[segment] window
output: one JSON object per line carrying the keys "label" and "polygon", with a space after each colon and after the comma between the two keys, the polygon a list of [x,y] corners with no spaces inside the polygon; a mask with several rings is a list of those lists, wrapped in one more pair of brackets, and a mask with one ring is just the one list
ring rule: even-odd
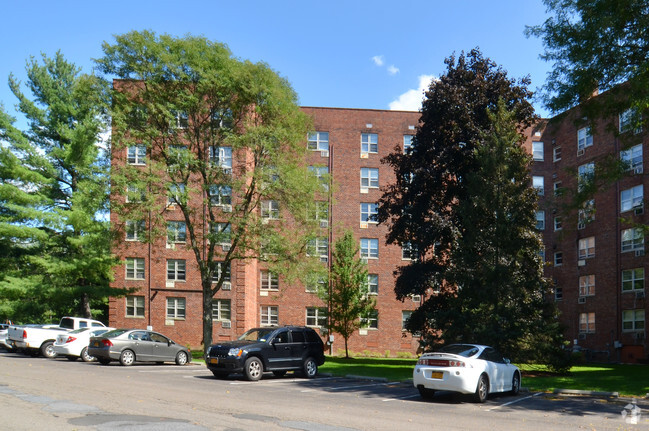
{"label": "window", "polygon": [[562,224],[561,217],[554,217],[553,221],[554,227],[554,231],[558,231],[562,229]]}
{"label": "window", "polygon": [[327,316],[326,309],[321,307],[306,307],[306,326],[317,327],[325,327],[327,323]]}
{"label": "window", "polygon": [[[641,118],[638,118],[637,112],[634,108],[630,108],[619,114],[619,132],[624,133],[630,130],[631,128]],[[634,132],[639,134],[642,130],[642,127],[637,127]]]}
{"label": "window", "polygon": [[639,144],[628,149],[620,152],[620,157],[621,161],[625,164],[626,170],[632,170],[641,172],[643,165],[643,155],[642,144]]}
{"label": "window", "polygon": [[406,331],[407,328],[406,327],[407,323],[411,316],[413,312],[411,311],[402,311],[402,331]]}
{"label": "window", "polygon": [[172,119],[170,126],[173,128],[183,129],[188,127],[188,116],[187,112],[183,111],[175,110],[171,110]]}
{"label": "window", "polygon": [[261,218],[268,220],[275,220],[279,219],[279,202],[272,200],[262,200],[260,206],[261,204]]}
{"label": "window", "polygon": [[378,168],[361,168],[361,174],[360,172],[361,180],[361,188],[379,188],[379,172]]}
{"label": "window", "polygon": [[368,292],[370,295],[378,295],[379,284],[378,274],[368,274],[367,276],[367,280]]}
{"label": "window", "polygon": [[543,161],[544,159],[544,146],[543,142],[532,142],[532,146],[533,158],[534,161]]}
{"label": "window", "polygon": [[562,252],[555,252],[554,255],[554,266],[561,266],[563,262],[563,256]]}
{"label": "window", "polygon": [[561,147],[559,146],[553,148],[553,162],[557,162],[561,160]]}
{"label": "window", "polygon": [[641,309],[637,309],[635,310],[623,310],[622,315],[622,331],[636,331],[645,329],[645,310]]}
{"label": "window", "polygon": [[267,326],[278,325],[278,306],[261,306],[260,313],[260,326]]}
{"label": "window", "polygon": [[209,190],[209,200],[211,206],[230,206],[232,202],[232,190],[230,186],[222,185],[210,185]]}
{"label": "window", "polygon": [[227,173],[231,173],[232,169],[232,148],[228,147],[210,146],[210,161],[212,165],[220,168]]}
{"label": "window", "polygon": [[378,203],[360,203],[360,222],[378,223]]}
{"label": "window", "polygon": [[591,296],[595,295],[595,275],[586,275],[579,277],[579,296]]}
{"label": "window", "polygon": [[628,229],[622,230],[622,247],[621,251],[625,252],[637,250],[644,250],[644,236],[643,232],[641,228],[632,228]]}
{"label": "window", "polygon": [[595,315],[594,311],[589,313],[579,313],[579,333],[595,333]]}
{"label": "window", "polygon": [[316,293],[319,291],[323,291],[327,286],[327,279],[324,277],[317,277],[311,276],[306,282],[305,287],[305,291],[311,293]]}
{"label": "window", "polygon": [[365,258],[378,259],[378,239],[372,238],[360,238],[360,252],[361,258]]}
{"label": "window", "polygon": [[370,133],[361,133],[361,153],[378,153],[378,134]]}
{"label": "window", "polygon": [[167,281],[185,281],[186,277],[186,264],[185,260],[173,259],[169,259],[167,262]]}
{"label": "window", "polygon": [[545,211],[541,210],[540,211],[536,211],[536,229],[540,231],[544,230],[545,228]]}
{"label": "window", "polygon": [[556,286],[554,289],[554,293],[555,301],[558,301],[563,299],[563,292],[562,287],[560,287]]}
{"label": "window", "polygon": [[586,223],[589,223],[595,219],[595,203],[594,198],[590,200],[585,202],[582,208],[578,210],[578,228],[581,229],[585,228]]}
{"label": "window", "polygon": [[278,276],[266,270],[262,270],[260,273],[260,290],[265,291],[274,290],[274,291],[278,290]]}
{"label": "window", "polygon": [[329,132],[313,132],[308,134],[307,148],[310,150],[328,151],[329,147]]}
{"label": "window", "polygon": [[127,163],[134,165],[146,165],[146,145],[134,145],[128,147],[127,152]]}
{"label": "window", "polygon": [[133,184],[128,184],[126,190],[125,201],[128,203],[142,203],[146,198],[146,188]]}
{"label": "window", "polygon": [[166,319],[175,320],[185,320],[185,298],[175,298],[171,297],[167,299],[167,307]]}
{"label": "window", "polygon": [[563,193],[562,186],[562,182],[560,181],[558,181],[553,183],[553,192],[554,196],[561,196]]}
{"label": "window", "polygon": [[140,280],[145,278],[145,262],[144,258],[126,258],[126,280]]}
{"label": "window", "polygon": [[378,329],[378,310],[374,309],[361,319],[361,327],[367,329]]}
{"label": "window", "polygon": [[225,265],[225,262],[217,261],[216,264],[215,272],[213,273],[212,280],[213,283],[217,283],[222,276],[224,282],[231,282],[231,275],[230,264]]}
{"label": "window", "polygon": [[309,205],[309,213],[310,219],[318,221],[328,221],[328,215],[329,209],[328,202],[322,201],[315,201],[313,205]]}
{"label": "window", "polygon": [[635,269],[622,270],[622,291],[627,292],[639,290],[644,290],[644,268],[635,268]]}
{"label": "window", "polygon": [[227,245],[231,245],[231,225],[226,222],[217,222],[212,224],[212,231],[211,233],[215,244]]}
{"label": "window", "polygon": [[177,183],[173,183],[169,185],[168,194],[168,199],[167,201],[168,205],[172,205],[179,204],[186,202],[185,197],[186,197],[185,190],[185,184],[181,183],[175,184]]}
{"label": "window", "polygon": [[592,181],[594,176],[595,168],[594,161],[589,163],[585,164],[578,167],[578,191],[581,191],[588,184]]}
{"label": "window", "polygon": [[579,239],[579,250],[578,254],[580,259],[590,258],[595,256],[595,236]]}
{"label": "window", "polygon": [[329,172],[328,167],[324,166],[308,166],[308,170],[313,173],[320,182],[324,190],[328,190],[329,189],[327,176]]}
{"label": "window", "polygon": [[183,221],[167,221],[167,244],[182,243],[186,242],[186,223]]}
{"label": "window", "polygon": [[324,237],[320,237],[318,238],[312,239],[308,241],[307,250],[307,256],[318,256],[326,260],[328,257],[328,239]]}
{"label": "window", "polygon": [[402,244],[402,260],[416,260],[419,258],[419,254],[417,245],[409,242]]}
{"label": "window", "polygon": [[536,192],[540,195],[544,195],[544,177],[542,176],[533,176],[533,187],[538,191]]}
{"label": "window", "polygon": [[212,321],[231,321],[231,301],[227,299],[213,299],[212,304]]}
{"label": "window", "polygon": [[126,241],[138,241],[142,240],[144,235],[145,229],[145,220],[139,220],[135,221],[131,220],[127,220],[125,224],[126,236]]}
{"label": "window", "polygon": [[404,135],[403,137],[403,141],[404,153],[406,153],[412,148],[413,140],[414,136],[412,135]]}
{"label": "window", "polygon": [[620,211],[623,212],[628,211],[635,208],[642,207],[643,203],[643,184],[621,191],[620,202],[621,206]]}
{"label": "window", "polygon": [[145,315],[145,301],[144,296],[126,296],[126,306],[125,317],[136,317],[143,318]]}
{"label": "window", "polygon": [[590,127],[585,127],[587,128],[582,128],[578,130],[578,149],[580,150],[593,145],[593,140],[592,136],[590,132]]}
{"label": "window", "polygon": [[234,126],[234,119],[233,114],[231,110],[226,108],[227,109],[216,109],[212,110],[211,115],[211,126],[213,129],[217,129],[221,128],[230,129]]}

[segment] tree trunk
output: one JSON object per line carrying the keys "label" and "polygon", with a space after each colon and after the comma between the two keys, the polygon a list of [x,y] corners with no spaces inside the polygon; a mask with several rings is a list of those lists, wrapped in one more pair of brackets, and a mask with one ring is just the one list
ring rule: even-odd
{"label": "tree trunk", "polygon": [[208,349],[212,342],[213,325],[212,316],[212,291],[211,280],[208,280],[208,282],[203,281],[203,338],[202,342],[204,355],[207,355]]}
{"label": "tree trunk", "polygon": [[345,356],[348,360],[349,357],[348,350],[348,337],[344,337],[345,343]]}
{"label": "tree trunk", "polygon": [[82,295],[81,300],[82,315],[86,318],[92,318],[92,314],[90,306],[90,301],[88,293],[84,292]]}

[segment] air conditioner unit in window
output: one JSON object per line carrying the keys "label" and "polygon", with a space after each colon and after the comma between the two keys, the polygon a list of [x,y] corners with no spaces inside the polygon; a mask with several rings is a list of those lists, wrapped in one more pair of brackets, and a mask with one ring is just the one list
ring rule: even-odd
{"label": "air conditioner unit in window", "polygon": [[645,297],[645,292],[643,291],[636,291],[635,294],[635,298],[638,299],[644,299]]}
{"label": "air conditioner unit in window", "polygon": [[580,149],[577,151],[577,155],[578,157],[584,155],[585,151],[584,149]]}
{"label": "air conditioner unit in window", "polygon": [[230,205],[223,205],[222,207],[222,211],[227,213],[232,212],[232,206]]}
{"label": "air conditioner unit in window", "polygon": [[580,259],[579,261],[578,259],[578,266],[585,266],[586,262],[584,259]]}
{"label": "air conditioner unit in window", "polygon": [[641,250],[635,250],[635,255],[636,257],[640,257],[644,256],[645,252],[644,249],[639,249]]}
{"label": "air conditioner unit in window", "polygon": [[223,327],[221,328],[227,329],[231,328],[231,321],[222,321],[221,326]]}
{"label": "air conditioner unit in window", "polygon": [[231,290],[231,282],[223,282],[222,285],[221,289],[223,290],[227,290],[227,291]]}
{"label": "air conditioner unit in window", "polygon": [[365,159],[369,158],[368,157],[368,153],[364,152],[361,152],[360,157],[360,158]]}
{"label": "air conditioner unit in window", "polygon": [[579,222],[578,225],[578,229],[581,230],[581,229],[585,229],[586,225],[584,222]]}
{"label": "air conditioner unit in window", "polygon": [[329,224],[328,225],[328,220],[320,220],[320,227],[323,228],[327,228]]}
{"label": "air conditioner unit in window", "polygon": [[323,157],[328,158],[329,156],[329,151],[327,150],[321,150],[320,155],[321,153],[321,157]]}
{"label": "air conditioner unit in window", "polygon": [[231,247],[231,245],[229,244],[222,244],[222,250],[225,252],[230,251]]}
{"label": "air conditioner unit in window", "polygon": [[640,215],[644,213],[644,209],[643,206],[638,206],[634,208],[634,214],[636,215]]}
{"label": "air conditioner unit in window", "polygon": [[643,172],[643,166],[639,166],[634,168],[634,174],[642,174]]}
{"label": "air conditioner unit in window", "polygon": [[361,187],[360,192],[360,193],[365,194],[369,193],[368,192],[368,188],[366,187]]}
{"label": "air conditioner unit in window", "polygon": [[586,302],[586,297],[579,297],[578,299],[578,303],[581,304],[585,304]]}
{"label": "air conditioner unit in window", "polygon": [[360,222],[360,228],[363,229],[367,229],[368,227],[368,223],[366,222]]}
{"label": "air conditioner unit in window", "polygon": [[421,295],[412,295],[412,301],[415,302],[421,302]]}
{"label": "air conditioner unit in window", "polygon": [[166,246],[167,249],[175,250],[175,243],[167,243]]}

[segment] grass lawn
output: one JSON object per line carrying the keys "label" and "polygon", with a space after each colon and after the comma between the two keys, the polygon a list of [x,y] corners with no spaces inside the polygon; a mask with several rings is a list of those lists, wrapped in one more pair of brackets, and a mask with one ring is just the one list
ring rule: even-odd
{"label": "grass lawn", "polygon": [[[645,396],[649,391],[649,365],[611,365],[593,364],[572,367],[570,373],[563,375],[551,374],[544,366],[528,365],[521,365],[522,375],[522,386],[527,387],[533,391],[552,391],[556,389],[572,389],[614,392],[618,392],[622,395],[635,396]],[[416,360],[412,359],[368,358],[354,358],[332,357],[328,356],[326,362],[319,370],[323,373],[330,373],[335,376],[358,375],[373,377],[383,377],[391,381],[411,379]]]}

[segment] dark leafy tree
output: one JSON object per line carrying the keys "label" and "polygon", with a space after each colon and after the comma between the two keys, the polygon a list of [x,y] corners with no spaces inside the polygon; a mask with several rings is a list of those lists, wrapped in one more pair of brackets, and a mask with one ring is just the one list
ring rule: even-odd
{"label": "dark leafy tree", "polygon": [[[307,208],[321,185],[313,174],[309,173],[304,160],[309,119],[298,109],[296,95],[287,82],[265,64],[238,60],[224,45],[199,37],[188,36],[180,38],[143,31],[117,36],[115,45],[104,43],[104,57],[98,60],[99,69],[107,75],[120,78],[114,84],[112,118],[115,154],[140,154],[143,162],[138,165],[115,159],[111,176],[114,195],[112,209],[119,217],[118,229],[129,229],[125,223],[142,221],[147,223],[150,242],[165,235],[173,241],[183,236],[177,245],[191,251],[201,277],[204,349],[208,348],[212,340],[212,298],[223,286],[232,262],[264,261],[273,272],[288,277],[312,272],[314,260],[305,257],[307,243],[317,230],[316,221],[309,218]],[[177,208],[181,216],[172,231],[166,223],[166,209],[170,206]]]}
{"label": "dark leafy tree", "polygon": [[79,314],[89,317],[107,318],[107,298],[122,292],[109,288],[112,266],[116,263],[110,252],[110,231],[107,219],[108,203],[108,169],[107,144],[101,137],[107,127],[103,82],[98,77],[85,74],[58,53],[52,58],[42,55],[41,62],[33,58],[27,63],[27,87],[32,97],[24,93],[20,82],[10,75],[9,85],[18,102],[17,106],[28,122],[26,130],[18,129],[8,114],[0,109],[0,249],[0,299],[0,317],[24,322],[53,321],[65,314]]}
{"label": "dark leafy tree", "polygon": [[367,317],[374,311],[375,301],[369,295],[367,265],[360,259],[358,246],[351,232],[347,231],[335,244],[331,268],[331,285],[330,290],[324,288],[319,291],[319,295],[328,306],[328,330],[339,334],[343,337],[345,344],[345,356],[349,358],[348,345],[348,340],[355,331],[360,328]]}
{"label": "dark leafy tree", "polygon": [[534,230],[535,195],[530,186],[529,169],[530,158],[521,147],[523,129],[533,124],[536,119],[529,101],[528,80],[515,81],[477,50],[447,59],[447,72],[432,82],[423,104],[421,122],[411,149],[405,154],[397,150],[383,160],[395,170],[396,182],[386,187],[380,200],[379,221],[389,226],[387,242],[415,247],[419,257],[396,271],[395,295],[402,300],[409,295],[422,295],[424,299],[407,323],[409,331],[422,333],[423,343],[428,347],[441,343],[468,341],[495,345],[512,357],[521,358],[523,345],[530,353],[541,321],[553,340],[560,336],[560,331],[551,331],[547,324],[555,317],[544,301],[545,284],[539,253],[542,244]]}

